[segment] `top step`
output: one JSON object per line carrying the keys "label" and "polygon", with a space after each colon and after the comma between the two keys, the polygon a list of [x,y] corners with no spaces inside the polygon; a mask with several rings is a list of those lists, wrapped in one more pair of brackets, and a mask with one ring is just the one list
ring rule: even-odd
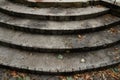
{"label": "top step", "polygon": [[74,21],[88,19],[100,16],[105,14],[109,12],[110,9],[106,8],[102,6],[87,7],[85,8],[37,8],[29,7],[22,5],[15,4],[10,2],[6,0],[0,0],[0,12],[6,13],[6,14],[19,17],[33,19],[45,20],[60,21]]}
{"label": "top step", "polygon": [[[8,0],[16,3],[21,3],[29,6],[40,7],[85,7],[90,5],[90,0]],[[98,1],[94,1],[95,3]]]}

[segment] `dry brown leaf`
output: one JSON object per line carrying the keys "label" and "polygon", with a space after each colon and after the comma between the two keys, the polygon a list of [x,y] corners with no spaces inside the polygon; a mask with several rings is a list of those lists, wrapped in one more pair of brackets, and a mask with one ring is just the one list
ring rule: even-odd
{"label": "dry brown leaf", "polygon": [[18,77],[18,75],[16,71],[12,71],[11,74],[12,77]]}

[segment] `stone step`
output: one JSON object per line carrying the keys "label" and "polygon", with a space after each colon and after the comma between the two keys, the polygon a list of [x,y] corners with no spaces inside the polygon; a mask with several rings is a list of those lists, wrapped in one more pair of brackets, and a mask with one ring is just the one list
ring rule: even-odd
{"label": "stone step", "polygon": [[13,16],[16,16],[24,18],[30,18],[34,19],[47,20],[63,21],[64,19],[64,21],[75,20],[80,20],[92,18],[100,16],[105,14],[109,12],[109,9],[104,7],[96,6],[92,7],[80,8],[35,8],[27,7],[23,5],[14,4],[9,2],[6,0],[0,0],[0,11]]}
{"label": "stone step", "polygon": [[30,34],[23,32],[13,30],[0,27],[0,44],[6,46],[12,47],[14,48],[27,50],[31,51],[44,52],[50,52],[57,53],[55,52],[61,53],[66,52],[70,53],[71,52],[77,52],[96,50],[106,48],[114,45],[120,42],[120,25],[116,26],[118,27],[111,28],[108,30],[86,34],[72,35],[44,35],[34,34]]}
{"label": "stone step", "polygon": [[87,70],[96,69],[117,64],[120,63],[120,44],[116,45],[116,46],[101,50],[96,51],[92,51],[84,53],[66,53],[62,54],[50,53],[52,54],[46,53],[43,54],[39,53],[31,52],[21,51],[14,49],[1,46],[0,47],[0,64],[2,67],[16,70],[27,71],[33,73],[42,73],[42,75],[48,73],[50,76],[51,72],[53,74],[57,74],[68,73],[68,74],[72,72],[74,73],[76,72],[83,71]]}
{"label": "stone step", "polygon": [[110,28],[117,25],[118,24],[120,24],[120,18],[112,15],[110,14],[105,15],[95,18],[86,20],[78,21],[63,21],[65,22],[57,21],[44,21],[29,19],[24,19],[16,17],[5,15],[7,14],[0,13],[0,23],[1,27],[13,29],[17,30],[22,31],[33,33],[36,34],[34,33],[43,34],[51,34],[56,35],[61,34],[59,35],[72,34],[76,34],[87,33],[91,32],[98,31],[108,28]]}
{"label": "stone step", "polygon": [[[28,6],[35,7],[41,7],[39,8],[43,7],[41,8],[50,7],[62,7],[66,8],[73,7],[84,7],[92,5],[90,4],[90,0],[8,0],[12,2],[24,4]],[[99,1],[94,1],[94,5],[95,4],[99,3]]]}

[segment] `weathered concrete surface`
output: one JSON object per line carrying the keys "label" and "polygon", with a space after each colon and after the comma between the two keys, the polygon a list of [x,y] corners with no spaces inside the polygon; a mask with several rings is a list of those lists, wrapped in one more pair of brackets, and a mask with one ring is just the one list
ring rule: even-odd
{"label": "weathered concrete surface", "polygon": [[5,15],[7,14],[0,13],[0,23],[1,27],[11,28],[17,30],[33,33],[48,34],[55,34],[53,35],[62,34],[62,35],[69,34],[74,34],[87,33],[95,31],[99,31],[99,30],[108,28],[116,26],[120,22],[120,18],[109,14],[92,19],[85,20],[79,21],[68,21],[70,22],[66,21],[63,22],[59,21],[44,21],[29,19],[24,19],[16,17]]}
{"label": "weathered concrete surface", "polygon": [[93,49],[95,50],[96,49],[107,47],[117,43],[120,41],[120,28],[119,26],[117,27],[111,28],[111,29],[98,32],[91,33],[82,35],[78,34],[80,35],[56,35],[58,36],[52,35],[47,35],[31,34],[23,32],[16,31],[9,29],[4,28],[0,28],[0,38],[1,44],[5,44],[9,46],[13,46],[12,45],[16,48],[21,48],[27,50],[39,51],[43,50],[44,53],[44,51],[53,52],[60,51],[60,52],[64,51],[64,52],[68,50],[73,51],[77,51],[75,50],[82,51]]}
{"label": "weathered concrete surface", "polygon": [[20,51],[15,49],[8,48],[0,46],[0,64],[6,66],[14,67],[18,69],[28,70],[32,71],[43,72],[50,72],[54,73],[55,71],[57,74],[58,70],[60,72],[65,72],[78,71],[96,68],[103,67],[114,64],[119,63],[120,59],[120,45],[118,44],[119,45],[111,48],[110,48],[97,51],[92,51],[84,53],[67,53],[61,54],[64,57],[59,59],[58,56],[60,54],[53,53],[50,54],[46,53],[42,54],[31,52]]}
{"label": "weathered concrete surface", "polygon": [[60,19],[60,21],[67,20],[67,21],[72,20],[80,20],[85,19],[92,18],[103,15],[107,13],[108,13],[109,9],[104,7],[100,7],[94,6],[94,7],[78,8],[32,8],[21,5],[11,3],[5,0],[0,0],[0,8],[1,12],[7,13],[7,14],[21,17],[26,18],[31,18],[43,20],[55,20],[59,21]]}
{"label": "weathered concrete surface", "polygon": [[[107,18],[102,15],[104,15],[110,11],[110,9],[104,7],[98,6],[82,8],[51,8],[43,8],[39,9],[23,6],[25,5],[16,4],[9,2],[6,0],[1,0],[0,3],[0,11],[7,14],[5,15],[1,13],[0,19],[1,17],[0,38],[0,65],[4,67],[18,69],[16,70],[34,71],[39,73],[41,73],[39,72],[51,74],[49,73],[55,73],[76,72],[104,67],[119,63],[120,61],[120,30],[120,25],[116,26],[116,25],[111,28],[104,30],[102,30],[87,34],[67,35],[54,35],[32,34],[24,32],[23,28],[19,31],[15,29],[11,29],[4,28],[3,24],[2,23],[4,22],[10,25],[17,25],[16,27],[20,26],[23,27],[29,27],[27,26],[29,25],[25,26],[27,20],[30,25],[35,24],[38,20],[33,21],[34,23],[29,23],[34,19],[49,20],[54,20],[56,21],[49,21],[51,25],[52,26],[51,22],[54,22],[59,23],[56,20],[68,20],[64,22],[71,20],[74,22],[77,22],[73,20],[78,20],[92,18],[91,20],[99,18],[98,22],[94,23],[90,22],[93,29],[93,25],[97,23],[95,27],[106,24],[112,23],[112,17],[115,21],[119,20],[119,18],[114,16],[108,15],[111,17],[107,17]],[[18,20],[19,21],[14,23],[14,19],[6,15],[12,15],[12,16]],[[24,19],[20,19],[21,16]],[[105,23],[101,22],[103,21],[107,22]],[[19,17],[19,18],[14,17],[16,16]],[[87,25],[88,27],[87,23],[83,23]],[[71,24],[67,23],[69,27],[69,25]],[[99,20],[100,18],[100,22],[99,24]],[[82,21],[81,20],[80,25],[82,22]],[[98,17],[101,16],[102,18]],[[83,27],[79,28],[82,29]],[[96,9],[98,10],[93,10]],[[80,11],[82,10],[83,12]],[[88,20],[83,20],[86,21]],[[57,28],[52,28],[55,29]],[[82,52],[85,51],[87,52]]]}

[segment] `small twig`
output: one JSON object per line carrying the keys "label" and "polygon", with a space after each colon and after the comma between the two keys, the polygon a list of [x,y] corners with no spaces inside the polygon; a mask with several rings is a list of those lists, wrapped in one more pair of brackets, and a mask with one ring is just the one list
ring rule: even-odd
{"label": "small twig", "polygon": [[114,4],[116,4],[116,0],[114,2]]}
{"label": "small twig", "polygon": [[93,9],[94,4],[94,0],[91,0],[90,3],[90,5]]}

